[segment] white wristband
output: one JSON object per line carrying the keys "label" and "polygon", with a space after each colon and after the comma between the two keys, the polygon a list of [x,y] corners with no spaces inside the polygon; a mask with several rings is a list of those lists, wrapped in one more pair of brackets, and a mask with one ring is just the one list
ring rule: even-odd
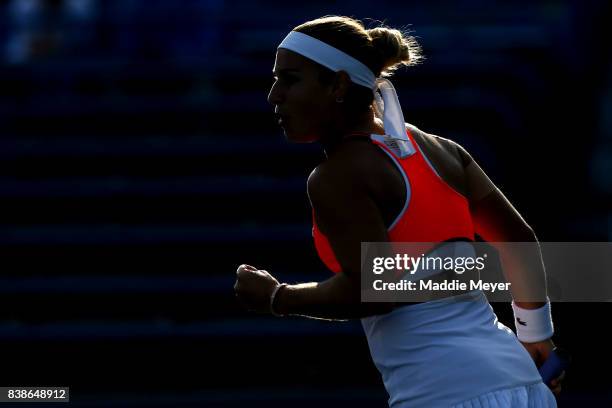
{"label": "white wristband", "polygon": [[545,305],[537,309],[526,309],[518,307],[512,300],[512,308],[514,313],[516,333],[519,340],[525,343],[532,343],[545,340],[551,338],[554,332],[550,304],[550,300],[547,296],[547,301]]}
{"label": "white wristband", "polygon": [[280,317],[284,316],[284,315],[276,313],[274,310],[274,302],[278,291],[283,287],[288,285],[285,283],[281,283],[276,286],[272,292],[270,298],[270,310],[271,314],[275,316]]}

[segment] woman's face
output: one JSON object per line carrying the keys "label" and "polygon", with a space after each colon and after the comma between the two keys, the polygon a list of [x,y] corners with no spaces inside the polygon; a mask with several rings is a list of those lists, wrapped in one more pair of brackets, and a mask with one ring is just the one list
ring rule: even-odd
{"label": "woman's face", "polygon": [[275,81],[268,96],[268,101],[275,106],[275,114],[288,140],[299,143],[305,143],[319,140],[324,129],[328,126],[333,115],[335,98],[332,89],[332,85],[324,86],[319,81],[319,72],[315,63],[297,53],[284,49],[278,49],[273,72]]}

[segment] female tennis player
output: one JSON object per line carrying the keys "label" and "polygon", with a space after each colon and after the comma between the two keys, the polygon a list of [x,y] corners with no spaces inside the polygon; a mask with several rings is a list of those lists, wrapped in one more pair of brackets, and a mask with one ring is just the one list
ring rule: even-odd
{"label": "female tennis player", "polygon": [[[545,385],[537,369],[553,350],[550,302],[511,302],[518,321],[516,334],[499,322],[482,291],[478,290],[459,295],[472,301],[458,302],[451,297],[414,304],[362,303],[360,299],[360,242],[439,242],[479,236],[490,242],[537,242],[533,231],[467,152],[455,142],[425,132],[405,122],[395,91],[388,78],[397,67],[416,64],[421,59],[419,47],[414,38],[384,26],[366,29],[360,21],[340,16],[328,16],[304,23],[293,29],[278,46],[273,72],[275,80],[268,97],[288,140],[299,143],[321,142],[327,159],[313,170],[306,185],[313,210],[313,235],[319,256],[335,275],[326,281],[288,285],[277,281],[269,272],[244,264],[238,267],[234,289],[237,297],[249,310],[281,316],[294,315],[330,320],[361,319],[373,361],[381,374],[392,407],[557,407],[553,392],[559,394],[563,375]],[[520,274],[514,274],[513,283],[519,283]]]}

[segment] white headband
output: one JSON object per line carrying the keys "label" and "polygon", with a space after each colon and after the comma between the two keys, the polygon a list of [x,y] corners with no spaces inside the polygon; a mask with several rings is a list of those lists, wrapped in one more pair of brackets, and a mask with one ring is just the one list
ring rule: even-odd
{"label": "white headband", "polygon": [[[391,82],[384,78],[377,78],[367,66],[351,56],[324,42],[300,32],[291,31],[283,40],[278,47],[293,51],[322,65],[335,72],[344,71],[348,74],[352,82],[367,87],[374,92],[376,107],[381,113],[386,134],[403,143],[398,143],[402,157],[412,154],[415,150],[406,134],[405,122],[399,101],[395,90]],[[379,90],[382,96],[378,95],[377,90]]]}

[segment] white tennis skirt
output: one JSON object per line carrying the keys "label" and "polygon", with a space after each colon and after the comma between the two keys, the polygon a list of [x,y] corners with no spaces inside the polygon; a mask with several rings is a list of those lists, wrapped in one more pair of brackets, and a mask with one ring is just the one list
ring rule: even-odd
{"label": "white tennis skirt", "polygon": [[513,332],[499,321],[487,299],[482,291],[473,291],[466,294],[449,298],[400,307],[387,314],[363,318],[362,322],[374,363],[380,372],[389,396],[389,406],[393,408],[436,408],[440,407],[483,408],[556,408],[555,398],[542,379],[532,358]]}
{"label": "white tennis skirt", "polygon": [[452,406],[451,408],[553,408],[557,407],[556,400],[552,392],[542,381],[534,384],[498,390],[486,393],[479,396],[462,402]]}

